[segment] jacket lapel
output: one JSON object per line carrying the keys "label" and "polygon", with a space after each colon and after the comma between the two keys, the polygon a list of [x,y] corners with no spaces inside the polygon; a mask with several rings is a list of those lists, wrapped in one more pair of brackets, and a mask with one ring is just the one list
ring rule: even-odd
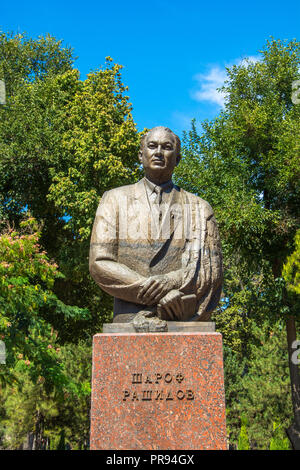
{"label": "jacket lapel", "polygon": [[[137,217],[139,220],[139,226],[140,234],[139,239],[141,239],[151,247],[154,256],[159,252],[164,243],[170,242],[170,239],[173,239],[175,231],[175,240],[177,237],[177,244],[184,243],[185,236],[184,231],[184,224],[186,205],[183,190],[175,186],[172,190],[169,202],[163,214],[163,218],[161,226],[161,233],[164,234],[163,226],[166,226],[167,240],[151,240],[151,221],[152,213],[145,187],[144,180],[142,179],[134,185],[134,190],[132,195],[129,199],[128,204],[130,215],[128,222],[130,225],[130,219],[135,218],[135,226]],[[170,229],[167,228],[169,223]]]}
{"label": "jacket lapel", "polygon": [[165,209],[163,216],[160,233],[162,237],[154,246],[154,253],[153,257],[157,256],[160,251],[165,249],[165,245],[169,246],[175,244],[182,247],[185,245],[184,230],[183,224],[184,218],[184,211],[185,209],[183,197],[181,188],[174,187],[170,196],[169,203]]}
{"label": "jacket lapel", "polygon": [[144,242],[150,243],[149,231],[149,227],[151,212],[149,203],[146,192],[145,184],[143,179],[134,185],[134,191],[133,198],[131,202],[131,210],[135,217],[139,219],[139,223],[141,238]]}

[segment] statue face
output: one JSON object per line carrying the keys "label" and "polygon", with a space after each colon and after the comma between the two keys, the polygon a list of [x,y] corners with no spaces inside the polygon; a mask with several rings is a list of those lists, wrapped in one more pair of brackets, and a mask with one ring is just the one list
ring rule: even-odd
{"label": "statue face", "polygon": [[177,166],[180,160],[176,146],[176,140],[172,133],[159,128],[149,132],[145,140],[143,150],[139,156],[140,161],[143,165],[146,177],[150,179],[155,179],[162,182],[170,180],[175,167]]}

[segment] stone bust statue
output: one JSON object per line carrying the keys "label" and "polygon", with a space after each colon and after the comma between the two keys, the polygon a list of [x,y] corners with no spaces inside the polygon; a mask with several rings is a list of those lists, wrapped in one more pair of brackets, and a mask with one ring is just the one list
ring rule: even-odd
{"label": "stone bust statue", "polygon": [[132,322],[137,331],[167,331],[166,321],[208,321],[220,298],[223,278],[222,257],[218,230],[212,209],[206,201],[176,186],[172,181],[173,170],[180,162],[180,140],[170,129],[163,127],[154,127],[143,137],[139,154],[139,159],[144,169],[145,177],[137,183],[113,189],[104,193],[97,210],[91,237],[90,254],[90,274],[102,289],[114,297],[114,322]]}

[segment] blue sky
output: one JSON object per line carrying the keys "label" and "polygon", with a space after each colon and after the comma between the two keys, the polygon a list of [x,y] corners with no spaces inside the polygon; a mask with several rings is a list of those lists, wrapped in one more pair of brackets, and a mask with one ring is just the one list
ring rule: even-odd
{"label": "blue sky", "polygon": [[213,118],[219,111],[223,101],[215,90],[224,80],[224,67],[238,62],[248,56],[255,58],[270,36],[280,39],[299,39],[300,19],[300,1],[294,0],[288,2],[264,0],[247,2],[235,1],[154,0],[150,2],[89,0],[85,2],[75,0],[31,1],[16,0],[12,2],[2,2],[0,9],[0,27],[3,31],[26,32],[33,37],[49,33],[73,48],[78,59],[75,64],[84,80],[87,73],[104,64],[106,55],[124,66],[122,75],[124,83],[129,86],[129,94],[133,107],[133,116],[139,130],[157,125],[167,125],[180,135],[183,130],[189,129],[191,119],[196,118],[198,122]]}

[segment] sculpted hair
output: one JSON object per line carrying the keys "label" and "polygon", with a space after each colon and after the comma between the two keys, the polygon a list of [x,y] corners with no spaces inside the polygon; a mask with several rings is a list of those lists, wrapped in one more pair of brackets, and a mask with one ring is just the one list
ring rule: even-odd
{"label": "sculpted hair", "polygon": [[159,129],[169,133],[173,135],[175,139],[176,143],[176,146],[177,154],[180,155],[181,147],[181,142],[178,136],[170,129],[166,127],[161,126],[157,126],[149,130],[146,134],[142,136],[140,146],[140,152],[142,152],[145,144],[146,139],[149,134],[155,130]]}

